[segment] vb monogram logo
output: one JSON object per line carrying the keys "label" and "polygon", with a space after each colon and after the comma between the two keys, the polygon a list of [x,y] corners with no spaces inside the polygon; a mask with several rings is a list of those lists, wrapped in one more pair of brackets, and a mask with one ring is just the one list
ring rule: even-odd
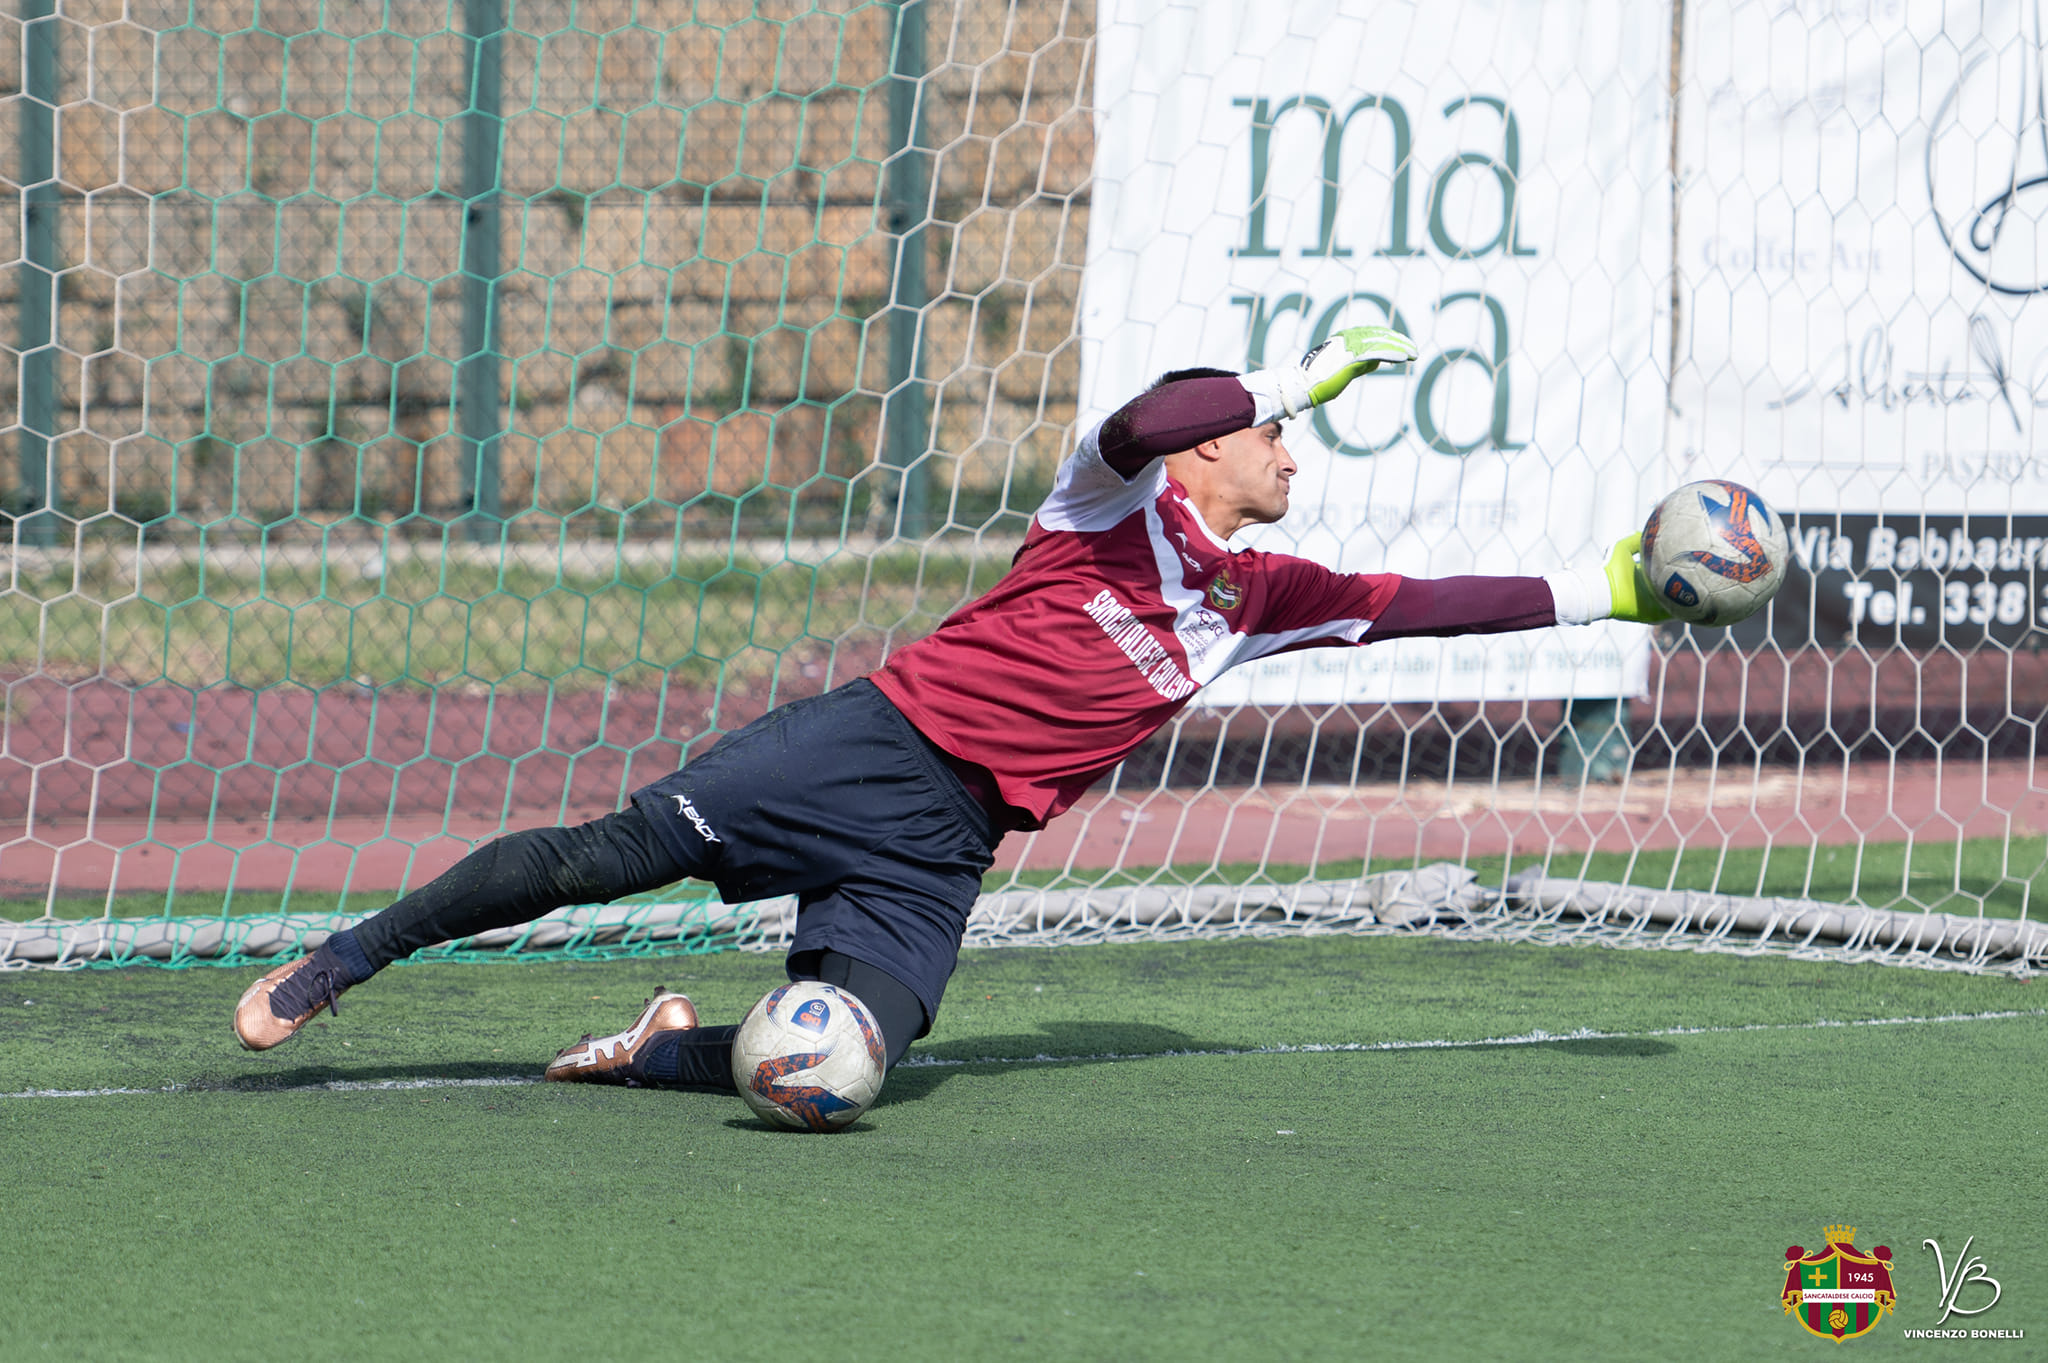
{"label": "vb monogram logo", "polygon": [[[1932,1238],[1923,1239],[1924,1247],[1931,1249],[1936,1257],[1941,1292],[1940,1303],[1943,1312],[1937,1325],[1945,1323],[1951,1315],[1976,1316],[1996,1305],[2002,1295],[2002,1285],[1986,1271],[1986,1260],[1969,1252],[1975,1240],[1972,1235],[1966,1241],[1958,1257],[1952,1274],[1938,1242]],[[1964,1287],[1980,1282],[1990,1289],[1990,1298],[1975,1306],[1963,1306],[1960,1302]]]}

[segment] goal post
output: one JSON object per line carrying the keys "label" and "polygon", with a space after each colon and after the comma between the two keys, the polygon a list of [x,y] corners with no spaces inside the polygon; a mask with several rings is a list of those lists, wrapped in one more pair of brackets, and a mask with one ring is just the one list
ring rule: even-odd
{"label": "goal post", "polygon": [[[15,310],[0,609],[0,919],[0,965],[262,958],[373,911],[503,830],[594,817],[777,702],[853,680],[995,582],[1075,436],[1169,366],[1278,364],[1345,324],[1388,321],[1416,336],[1423,356],[1292,426],[1294,510],[1245,541],[1359,571],[1541,573],[1599,556],[1672,485],[1714,475],[1752,485],[1792,526],[1792,579],[1771,612],[1730,633],[1619,625],[1291,654],[1226,676],[1060,822],[1005,841],[971,940],[1036,942],[1204,932],[1385,931],[1775,947],[1873,959],[2030,969],[2048,856],[2048,792],[2033,762],[2048,677],[2048,486],[2035,432],[2048,345],[2048,163],[2028,131],[2044,36],[2020,0],[1916,0],[1865,8],[1515,0],[1420,7],[1178,0],[478,0],[458,6],[268,4],[253,16],[162,0],[62,2],[0,20],[17,225],[0,254]],[[599,954],[774,943],[783,908],[736,911],[685,889],[462,947]]]}

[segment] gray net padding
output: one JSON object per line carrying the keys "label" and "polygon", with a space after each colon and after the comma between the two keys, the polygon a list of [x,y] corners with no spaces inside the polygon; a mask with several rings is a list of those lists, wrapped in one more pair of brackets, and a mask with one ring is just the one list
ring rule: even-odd
{"label": "gray net padding", "polygon": [[[2048,927],[2034,921],[1875,909],[1855,905],[1653,889],[1532,875],[1514,877],[1505,889],[1484,886],[1464,867],[1439,863],[1352,879],[1276,885],[1136,885],[1112,888],[1009,890],[984,895],[968,921],[967,946],[1031,946],[1324,933],[1385,934],[1427,932],[1465,939],[1778,953],[1939,969],[2028,973],[2048,960]],[[0,923],[0,969],[70,968],[99,964],[244,964],[309,950],[350,920],[345,916],[287,915],[201,918],[158,917]],[[576,907],[433,949],[424,958],[511,953],[560,957],[673,954],[724,949],[781,950],[795,926],[796,902],[786,898],[737,907],[703,900]]]}

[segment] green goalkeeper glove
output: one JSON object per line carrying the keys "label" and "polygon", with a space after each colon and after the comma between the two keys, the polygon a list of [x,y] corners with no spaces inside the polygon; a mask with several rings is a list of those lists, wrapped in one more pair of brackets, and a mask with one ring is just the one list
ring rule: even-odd
{"label": "green goalkeeper glove", "polygon": [[1362,326],[1344,329],[1305,354],[1299,364],[1307,384],[1309,405],[1323,405],[1335,399],[1351,381],[1374,372],[1381,363],[1405,363],[1418,357],[1417,347],[1409,338],[1386,326]]}
{"label": "green goalkeeper glove", "polygon": [[1605,564],[1604,573],[1611,593],[1612,605],[1611,617],[1625,622],[1652,624],[1671,619],[1670,613],[1661,606],[1638,560],[1642,545],[1642,536],[1639,532],[1625,537],[1615,544]]}
{"label": "green goalkeeper glove", "polygon": [[1406,363],[1416,358],[1419,351],[1409,338],[1385,326],[1363,326],[1345,329],[1308,351],[1297,364],[1241,376],[1243,385],[1267,404],[1264,411],[1292,417],[1334,399],[1354,380],[1375,371],[1382,364]]}

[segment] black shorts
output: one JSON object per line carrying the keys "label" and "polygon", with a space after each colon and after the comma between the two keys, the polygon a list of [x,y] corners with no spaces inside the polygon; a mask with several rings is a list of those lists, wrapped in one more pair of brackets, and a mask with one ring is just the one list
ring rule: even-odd
{"label": "black shorts", "polygon": [[800,906],[791,955],[831,949],[885,971],[914,992],[924,1007],[927,1032],[957,961],[960,942],[1000,835],[940,754],[872,684],[863,679],[823,695],[787,704],[728,736],[684,768],[633,793],[632,798],[692,875],[712,881],[729,904],[794,894]]}

